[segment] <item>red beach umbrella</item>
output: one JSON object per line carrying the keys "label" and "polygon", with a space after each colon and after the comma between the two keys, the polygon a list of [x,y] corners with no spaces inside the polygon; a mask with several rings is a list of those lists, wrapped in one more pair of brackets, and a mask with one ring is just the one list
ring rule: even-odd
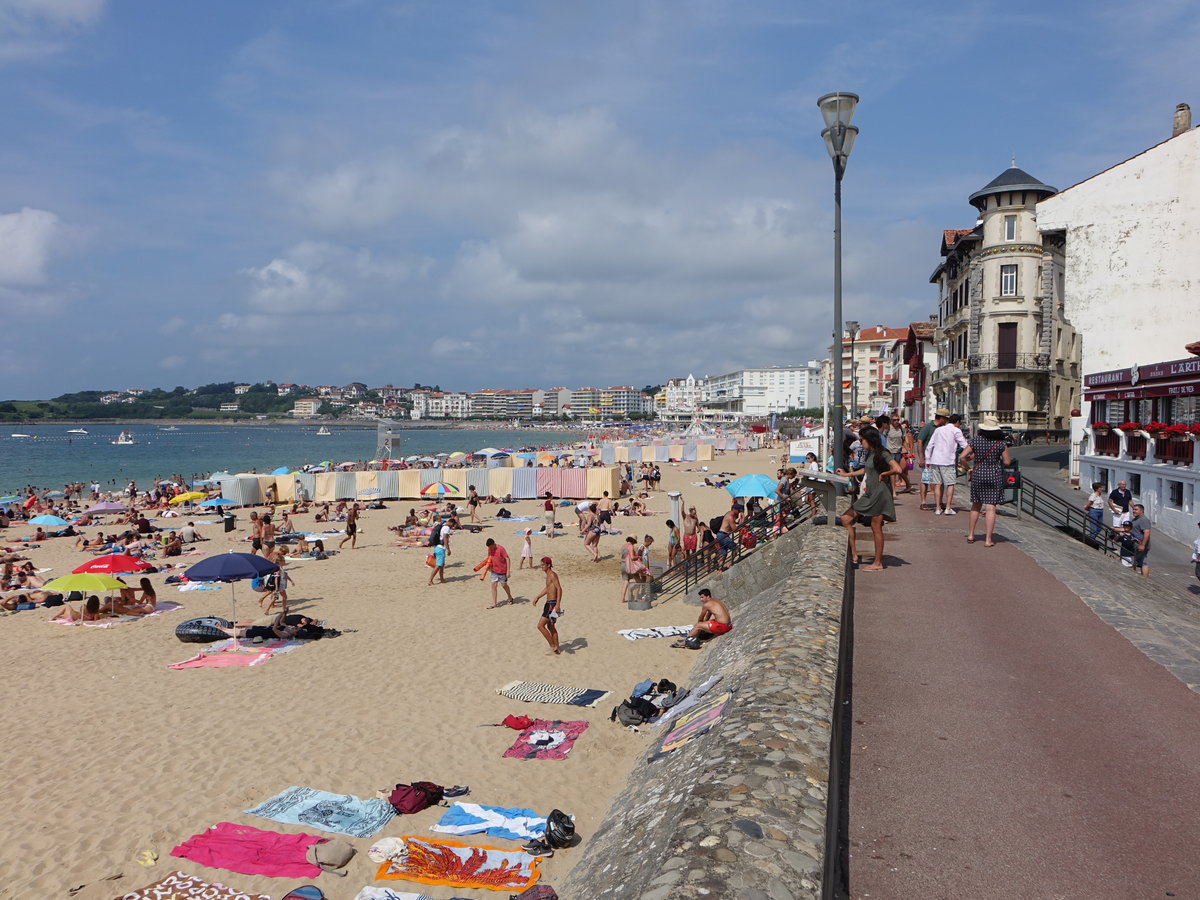
{"label": "red beach umbrella", "polygon": [[138,558],[122,554],[108,554],[90,560],[72,570],[75,574],[86,573],[108,574],[133,573],[145,571],[154,566]]}

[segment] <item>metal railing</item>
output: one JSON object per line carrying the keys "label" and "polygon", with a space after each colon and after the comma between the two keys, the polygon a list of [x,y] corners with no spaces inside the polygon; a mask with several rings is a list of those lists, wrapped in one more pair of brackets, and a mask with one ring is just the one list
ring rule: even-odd
{"label": "metal railing", "polygon": [[1120,558],[1121,548],[1118,531],[1104,523],[1095,521],[1088,516],[1081,506],[1068,502],[1028,479],[1022,479],[1018,497],[1018,507],[1021,514],[1028,515],[1054,528],[1069,537],[1114,558]]}
{"label": "metal railing", "polygon": [[794,527],[813,518],[817,509],[824,507],[817,492],[807,494],[803,487],[794,492],[780,504],[774,502],[748,519],[735,534],[723,541],[719,536],[711,543],[699,547],[694,552],[650,580],[648,590],[654,598],[663,599],[681,593],[686,593],[715,573],[722,571],[752,554],[760,547],[780,537]]}

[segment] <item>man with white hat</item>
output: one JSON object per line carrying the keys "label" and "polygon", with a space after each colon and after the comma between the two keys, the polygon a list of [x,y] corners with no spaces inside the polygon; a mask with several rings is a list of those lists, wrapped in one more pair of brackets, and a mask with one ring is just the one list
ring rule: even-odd
{"label": "man with white hat", "polygon": [[933,421],[925,423],[918,432],[916,443],[916,451],[917,463],[921,468],[920,499],[920,509],[924,510],[931,508],[928,504],[928,491],[934,484],[933,473],[927,464],[925,450],[937,427],[944,424],[949,414],[949,410],[945,408],[938,408],[934,414]]}
{"label": "man with white hat", "polygon": [[[958,451],[967,447],[967,442],[958,426],[961,417],[955,414],[951,414],[943,419],[943,423],[937,427],[925,448],[925,456],[928,469],[932,471],[932,483],[934,487],[935,515],[953,515],[957,512],[953,507],[954,488],[957,480],[957,469],[956,465]],[[939,409],[937,413],[941,414],[944,410]]]}

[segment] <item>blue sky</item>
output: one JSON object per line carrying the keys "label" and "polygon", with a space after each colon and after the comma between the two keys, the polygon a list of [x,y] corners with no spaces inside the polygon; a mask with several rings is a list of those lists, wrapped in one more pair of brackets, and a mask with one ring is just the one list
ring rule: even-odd
{"label": "blue sky", "polygon": [[832,169],[821,140],[816,97],[833,89],[858,92],[860,136],[844,182],[845,319],[901,326],[935,311],[934,270],[942,228],[974,224],[966,198],[1016,160],[1029,173],[1061,189],[1168,137],[1176,102],[1200,106],[1200,5],[1186,0],[1127,3],[724,2],[372,2],[365,0],[214,0],[0,0],[0,83],[5,126],[0,146],[0,310],[9,350],[0,356],[0,398],[39,398],[79,389],[192,385],[214,381],[434,383],[456,388],[645,384],[763,364],[794,364],[820,355],[831,331]]}

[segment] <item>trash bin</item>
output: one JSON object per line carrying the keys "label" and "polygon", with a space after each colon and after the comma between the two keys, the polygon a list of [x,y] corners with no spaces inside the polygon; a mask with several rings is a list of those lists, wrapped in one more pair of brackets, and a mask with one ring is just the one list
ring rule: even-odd
{"label": "trash bin", "polygon": [[224,532],[229,533],[234,531],[236,527],[236,516],[231,513],[225,513],[223,517],[224,525]]}

